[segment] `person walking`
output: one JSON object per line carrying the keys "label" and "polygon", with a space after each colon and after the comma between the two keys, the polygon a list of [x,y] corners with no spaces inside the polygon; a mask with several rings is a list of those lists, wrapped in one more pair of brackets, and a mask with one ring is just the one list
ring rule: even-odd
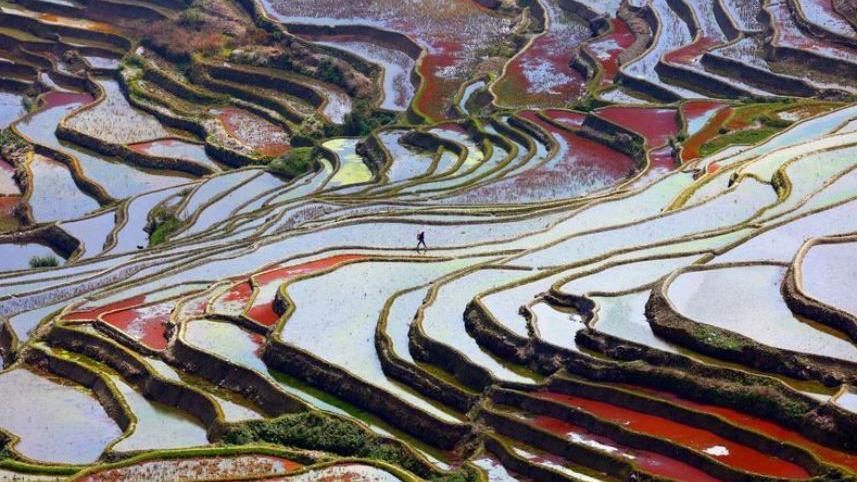
{"label": "person walking", "polygon": [[416,249],[417,253],[420,253],[420,247],[422,247],[427,253],[427,246],[425,242],[425,233],[426,232],[422,231],[417,234],[417,245]]}

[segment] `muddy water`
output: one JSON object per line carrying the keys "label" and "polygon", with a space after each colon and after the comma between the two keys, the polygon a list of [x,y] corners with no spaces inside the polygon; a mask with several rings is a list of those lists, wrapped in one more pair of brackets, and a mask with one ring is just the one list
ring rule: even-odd
{"label": "muddy water", "polygon": [[555,401],[580,409],[609,421],[620,424],[627,429],[669,440],[676,443],[705,453],[726,464],[742,470],[775,477],[794,478],[805,478],[811,476],[806,470],[796,464],[760,452],[752,448],[724,438],[714,433],[664,418],[628,409],[592,399],[557,393],[547,392],[538,395],[543,398]]}

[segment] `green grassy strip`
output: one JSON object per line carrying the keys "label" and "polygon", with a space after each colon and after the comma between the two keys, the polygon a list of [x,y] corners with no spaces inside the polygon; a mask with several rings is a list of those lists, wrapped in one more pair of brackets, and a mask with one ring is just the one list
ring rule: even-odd
{"label": "green grassy strip", "polygon": [[731,145],[753,145],[779,132],[782,128],[774,127],[765,126],[755,129],[743,130],[721,135],[702,145],[700,149],[700,156],[705,157]]}
{"label": "green grassy strip", "polygon": [[24,462],[8,458],[9,454],[4,451],[0,451],[0,469],[3,469],[15,472],[27,474],[70,476],[75,474],[80,471],[80,467],[68,466],[38,465]]}
{"label": "green grassy strip", "polygon": [[290,150],[283,155],[277,158],[268,164],[268,170],[273,173],[284,176],[290,179],[298,177],[312,169],[313,162],[317,155],[316,149],[311,147],[298,147]]}
{"label": "green grassy strip", "polygon": [[479,478],[478,473],[471,468],[465,467],[449,474],[432,472],[402,445],[371,433],[356,424],[334,417],[315,412],[305,412],[294,414],[289,414],[270,420],[242,422],[224,434],[223,440],[227,443],[240,445],[263,442],[332,452],[342,456],[364,458],[392,464],[403,468],[423,478],[438,482],[476,482]]}

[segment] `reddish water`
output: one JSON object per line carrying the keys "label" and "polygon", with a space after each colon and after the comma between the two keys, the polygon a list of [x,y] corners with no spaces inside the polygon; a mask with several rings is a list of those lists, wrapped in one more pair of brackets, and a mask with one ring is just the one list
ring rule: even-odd
{"label": "reddish water", "polygon": [[549,109],[544,111],[545,115],[554,121],[564,126],[574,129],[581,127],[586,117],[585,113],[556,109]]}
{"label": "reddish water", "polygon": [[534,39],[528,48],[517,56],[507,65],[504,75],[497,83],[495,90],[500,98],[500,102],[505,105],[523,107],[556,105],[565,105],[578,99],[583,91],[585,80],[579,72],[571,66],[575,53],[572,46],[584,41],[589,34],[588,29],[576,29],[560,20],[554,18],[547,33]]}
{"label": "reddish water", "polygon": [[600,117],[638,133],[646,138],[646,148],[656,148],[665,145],[671,137],[675,137],[679,130],[675,109],[665,109],[630,107],[606,107],[595,112]]}
{"label": "reddish water", "polygon": [[724,438],[712,432],[679,423],[672,420],[628,409],[607,403],[581,397],[549,392],[538,394],[542,398],[556,401],[572,407],[578,408],[604,419],[620,424],[628,429],[669,440],[675,443],[707,453],[724,463],[742,470],[775,477],[792,478],[806,478],[811,475],[803,468],[793,463],[770,455],[764,454],[752,448]]}
{"label": "reddish water", "polygon": [[682,398],[674,394],[638,386],[625,385],[623,387],[642,392],[654,397],[669,401],[680,406],[701,412],[720,416],[737,425],[757,431],[777,440],[787,441],[803,447],[813,452],[825,461],[857,471],[857,453],[844,452],[820,445],[796,432],[774,422],[728,408],[696,402]]}
{"label": "reddish water", "polygon": [[633,449],[622,445],[609,438],[594,434],[581,427],[551,417],[537,416],[532,419],[533,424],[549,432],[560,435],[570,440],[602,450],[615,456],[633,458],[633,462],[638,467],[652,474],[686,482],[718,482],[718,479],[686,463],[653,452]]}
{"label": "reddish water", "polygon": [[226,305],[226,306],[241,303],[245,305],[249,302],[253,289],[251,282],[247,280],[235,284],[227,291],[216,299],[212,304],[215,311],[218,311],[219,307]]}
{"label": "reddish water", "polygon": [[11,216],[15,208],[20,200],[20,196],[0,196],[0,215],[5,216]]}
{"label": "reddish water", "polygon": [[63,317],[63,320],[72,321],[93,321],[97,319],[99,315],[113,311],[130,308],[141,305],[145,302],[146,295],[138,295],[133,297],[112,303],[99,307],[85,310],[70,312]]}
{"label": "reddish water", "polygon": [[681,112],[689,124],[693,120],[706,115],[712,111],[720,108],[724,106],[722,103],[714,101],[687,101],[681,105]]}
{"label": "reddish water", "polygon": [[805,35],[793,18],[790,8],[785,0],[769,1],[765,8],[771,17],[771,22],[774,26],[776,32],[774,43],[790,46],[842,58],[854,58],[854,51],[844,46],[815,37]]}
{"label": "reddish water", "polygon": [[611,84],[618,70],[618,58],[620,54],[633,44],[635,37],[625,22],[617,17],[611,20],[612,31],[606,35],[596,38],[585,47],[589,51],[591,55],[597,59],[601,67],[602,73],[602,85],[607,85]]}
{"label": "reddish water", "polygon": [[446,109],[449,105],[449,101],[460,86],[460,79],[444,78],[443,72],[453,69],[460,63],[461,45],[455,42],[443,41],[438,40],[431,43],[435,50],[431,54],[425,55],[420,63],[418,69],[424,80],[415,104],[418,110],[431,120],[437,120],[447,118]]}
{"label": "reddish water", "polygon": [[682,160],[686,162],[701,157],[700,151],[701,147],[719,134],[719,130],[722,125],[731,115],[734,110],[730,107],[724,107],[714,115],[710,121],[696,133],[686,140],[683,145],[682,154]]}
{"label": "reddish water", "polygon": [[168,460],[157,460],[140,462],[128,466],[100,471],[82,478],[80,482],[111,482],[130,479],[139,480],[146,478],[168,480],[191,480],[203,474],[207,480],[224,479],[230,479],[247,475],[262,476],[280,472],[281,468],[289,472],[303,467],[303,465],[285,458],[263,455],[245,455],[233,457],[207,457],[183,458]]}
{"label": "reddish water", "polygon": [[704,53],[710,48],[720,44],[720,40],[706,37],[702,37],[692,43],[670,52],[664,55],[664,61],[671,63],[684,64],[689,64]]}
{"label": "reddish water", "polygon": [[55,107],[73,104],[88,104],[94,101],[94,99],[89,93],[65,92],[60,92],[52,91],[45,94],[41,97],[41,105],[43,109],[47,109]]}
{"label": "reddish water", "polygon": [[225,106],[220,112],[218,116],[228,133],[244,144],[263,155],[276,157],[285,153],[290,149],[287,136],[282,128],[244,110]]}
{"label": "reddish water", "polygon": [[175,300],[169,300],[157,304],[112,312],[102,315],[101,319],[113,326],[147,347],[159,351],[165,349],[167,345],[166,330],[166,325],[170,318],[170,314],[175,305]]}
{"label": "reddish water", "polygon": [[[334,267],[344,263],[367,258],[363,255],[344,254],[292,266],[277,269],[254,275],[253,280],[260,289],[272,283],[280,284],[295,277]],[[274,293],[264,299],[258,296],[253,300],[253,304],[247,311],[248,318],[265,326],[272,326],[279,320],[279,316],[273,309]]]}
{"label": "reddish water", "polygon": [[651,150],[649,153],[650,165],[650,169],[664,168],[671,169],[675,168],[675,164],[674,151],[672,147],[667,145],[658,149]]}
{"label": "reddish water", "polygon": [[[602,173],[612,175],[617,180],[628,175],[629,171],[633,170],[635,163],[633,159],[625,154],[597,142],[578,136],[573,133],[558,128],[544,121],[531,111],[527,111],[519,114],[523,118],[533,122],[553,136],[559,143],[568,146],[558,164],[554,164],[554,169],[568,170],[586,168],[595,168]],[[527,171],[525,176],[533,171]]]}

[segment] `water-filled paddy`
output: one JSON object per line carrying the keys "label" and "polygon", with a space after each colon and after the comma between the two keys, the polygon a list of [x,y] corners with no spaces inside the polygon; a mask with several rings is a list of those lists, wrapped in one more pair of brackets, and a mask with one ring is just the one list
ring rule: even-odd
{"label": "water-filled paddy", "polygon": [[122,431],[108,415],[92,394],[81,387],[70,384],[52,376],[25,368],[18,368],[0,373],[0,392],[17,396],[4,397],[4,403],[0,405],[0,427],[18,436],[20,440],[14,447],[16,451],[33,460],[51,463],[82,464],[94,462],[110,442],[122,435]]}
{"label": "water-filled paddy", "polygon": [[739,333],[765,345],[796,352],[827,356],[851,362],[857,361],[857,349],[848,341],[827,331],[814,326],[795,316],[785,304],[780,289],[786,269],[777,265],[720,266],[714,269],[682,273],[669,284],[667,294],[668,298],[679,313],[696,321]]}

